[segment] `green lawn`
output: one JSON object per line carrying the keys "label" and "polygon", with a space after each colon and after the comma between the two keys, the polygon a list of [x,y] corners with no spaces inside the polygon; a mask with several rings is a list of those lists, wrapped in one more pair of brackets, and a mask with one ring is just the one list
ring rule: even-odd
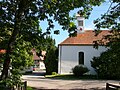
{"label": "green lawn", "polygon": [[28,90],[34,90],[32,88],[28,86],[27,89]]}
{"label": "green lawn", "polygon": [[96,79],[98,78],[94,75],[85,75],[78,77],[75,76],[71,74],[65,74],[63,75],[48,75],[44,76],[47,78],[58,79],[70,80],[74,80],[85,79],[89,80],[87,79]]}

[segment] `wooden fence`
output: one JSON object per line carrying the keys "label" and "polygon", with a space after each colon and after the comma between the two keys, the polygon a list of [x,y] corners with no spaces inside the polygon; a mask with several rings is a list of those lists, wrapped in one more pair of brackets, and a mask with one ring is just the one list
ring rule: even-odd
{"label": "wooden fence", "polygon": [[17,85],[13,87],[1,87],[0,85],[0,90],[27,90],[27,81],[24,82],[23,81],[21,85]]}
{"label": "wooden fence", "polygon": [[13,90],[23,90],[27,90],[27,81],[24,82],[23,81],[21,86],[17,85],[16,88],[16,89],[13,88]]}
{"label": "wooden fence", "polygon": [[107,83],[106,84],[106,90],[120,90],[120,86]]}

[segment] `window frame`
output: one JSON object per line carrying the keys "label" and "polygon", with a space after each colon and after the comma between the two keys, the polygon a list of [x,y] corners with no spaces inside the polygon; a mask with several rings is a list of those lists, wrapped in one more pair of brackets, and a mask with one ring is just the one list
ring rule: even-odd
{"label": "window frame", "polygon": [[84,66],[84,52],[79,52],[78,55],[78,62],[79,64],[83,64]]}
{"label": "window frame", "polygon": [[83,20],[78,20],[78,26],[83,26]]}

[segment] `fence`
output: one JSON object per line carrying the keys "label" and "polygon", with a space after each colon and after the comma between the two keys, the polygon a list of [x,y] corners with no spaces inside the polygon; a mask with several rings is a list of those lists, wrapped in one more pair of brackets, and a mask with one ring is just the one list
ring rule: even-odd
{"label": "fence", "polygon": [[107,83],[106,84],[106,90],[120,90],[120,86]]}
{"label": "fence", "polygon": [[13,90],[23,90],[27,90],[27,81],[24,82],[23,81],[21,86],[17,85],[16,88],[16,89],[13,88]]}
{"label": "fence", "polygon": [[13,87],[1,87],[0,85],[0,90],[27,90],[27,81],[24,82],[23,81],[21,85],[17,85]]}

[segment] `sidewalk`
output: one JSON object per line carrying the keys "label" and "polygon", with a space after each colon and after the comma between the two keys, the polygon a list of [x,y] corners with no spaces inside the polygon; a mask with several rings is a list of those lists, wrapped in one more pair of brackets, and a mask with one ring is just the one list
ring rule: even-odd
{"label": "sidewalk", "polygon": [[107,83],[112,83],[112,84],[120,85],[119,82],[120,84],[120,81],[110,80],[70,80],[54,79],[47,79],[43,77],[45,76],[37,76],[27,75],[23,75],[23,77],[22,77],[24,81],[27,81],[27,85],[31,87],[36,88],[35,90],[46,90],[50,89],[53,90],[51,89],[58,90],[56,89],[69,90],[105,90],[106,84]]}

